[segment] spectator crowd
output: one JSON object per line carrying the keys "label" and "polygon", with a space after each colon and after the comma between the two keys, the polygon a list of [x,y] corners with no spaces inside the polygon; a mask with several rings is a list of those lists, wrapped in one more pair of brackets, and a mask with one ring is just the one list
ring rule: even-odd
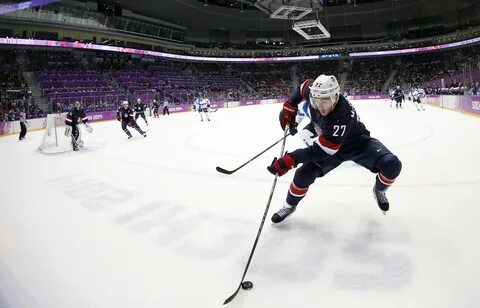
{"label": "spectator crowd", "polygon": [[[386,93],[389,88],[399,85],[403,88],[423,86],[428,94],[480,95],[480,44],[450,50],[393,57],[359,58],[345,58],[306,62],[270,63],[208,63],[177,61],[156,58],[140,57],[124,54],[82,50],[61,50],[18,47],[2,50],[0,58],[0,121],[17,120],[19,112],[26,112],[27,118],[42,117],[47,112],[62,112],[68,110],[76,100],[81,101],[87,111],[114,110],[123,100],[134,101],[140,99],[149,105],[155,100],[162,102],[166,99],[173,104],[192,103],[200,95],[209,97],[211,101],[229,101],[280,98],[288,97],[298,83],[307,78],[314,78],[320,74],[336,74],[345,91],[352,95]],[[28,83],[25,77],[27,72],[33,76]]]}

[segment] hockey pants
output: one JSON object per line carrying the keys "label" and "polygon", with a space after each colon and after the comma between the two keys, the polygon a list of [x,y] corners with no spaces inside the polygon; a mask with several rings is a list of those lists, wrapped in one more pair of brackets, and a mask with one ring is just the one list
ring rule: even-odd
{"label": "hockey pants", "polygon": [[128,126],[132,127],[133,128],[139,132],[139,133],[143,135],[144,133],[135,121],[128,122],[126,121],[122,121],[122,129],[127,135],[127,136],[131,137],[132,136],[130,132],[127,127]]}
{"label": "hockey pants", "polygon": [[135,120],[137,120],[139,116],[143,118],[147,125],[148,125],[148,123],[145,115],[144,112],[140,112],[142,113],[136,113],[135,118]]}

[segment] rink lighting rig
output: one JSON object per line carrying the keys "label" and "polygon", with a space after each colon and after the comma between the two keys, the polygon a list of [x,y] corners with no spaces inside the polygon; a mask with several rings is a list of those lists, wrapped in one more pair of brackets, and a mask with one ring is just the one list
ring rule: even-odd
{"label": "rink lighting rig", "polygon": [[[329,32],[320,21],[318,17],[318,12],[322,10],[325,4],[323,1],[315,2],[309,2],[310,7],[302,6],[298,4],[309,5],[305,2],[297,1],[281,0],[280,4],[278,0],[265,0],[263,1],[257,1],[255,6],[260,9],[269,13],[269,17],[273,19],[279,19],[292,20],[293,22],[292,29],[306,39],[310,40],[327,39],[331,37]],[[307,20],[299,21],[303,18],[315,10],[318,18],[311,20]]]}
{"label": "rink lighting rig", "polygon": [[295,22],[292,27],[292,29],[308,40],[313,40],[317,39],[330,38],[331,36],[327,30],[322,24],[319,20],[309,20],[307,21]]}
{"label": "rink lighting rig", "polygon": [[311,8],[307,8],[295,6],[285,5],[280,5],[274,12],[270,14],[270,18],[279,19],[283,19],[298,20],[310,13],[312,10]]}

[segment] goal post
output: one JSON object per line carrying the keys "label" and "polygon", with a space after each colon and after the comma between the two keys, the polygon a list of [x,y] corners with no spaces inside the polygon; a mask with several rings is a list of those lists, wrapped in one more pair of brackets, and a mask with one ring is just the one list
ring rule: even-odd
{"label": "goal post", "polygon": [[53,114],[48,114],[46,120],[44,136],[43,135],[42,141],[38,148],[39,151],[46,154],[52,154],[66,152],[72,150],[71,139],[70,137],[65,136],[65,120],[67,113],[55,113]]}

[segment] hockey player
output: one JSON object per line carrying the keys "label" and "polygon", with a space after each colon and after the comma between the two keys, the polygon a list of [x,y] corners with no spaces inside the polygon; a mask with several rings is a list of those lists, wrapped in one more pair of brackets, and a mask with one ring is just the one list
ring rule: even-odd
{"label": "hockey player", "polygon": [[385,193],[387,189],[395,180],[400,173],[402,165],[399,159],[393,154],[377,139],[370,137],[370,133],[360,120],[353,106],[339,92],[339,86],[337,80],[334,76],[321,75],[315,80],[308,79],[298,87],[288,101],[283,104],[283,108],[280,114],[280,124],[284,130],[288,124],[290,128],[295,127],[295,118],[298,112],[298,105],[302,100],[306,100],[311,117],[311,122],[316,134],[314,143],[310,146],[287,153],[279,158],[275,158],[267,169],[270,173],[282,176],[290,170],[302,164],[296,171],[285,201],[282,208],[273,215],[271,221],[278,224],[295,211],[298,204],[306,195],[310,185],[319,177],[324,176],[345,161],[353,161],[376,174],[375,183],[373,187],[373,195],[379,207],[384,214],[389,210],[389,202]]}
{"label": "hockey player", "polygon": [[298,106],[298,111],[297,115],[295,119],[295,125],[290,128],[290,131],[293,136],[297,131],[296,127],[304,120],[308,120],[309,122],[299,133],[300,139],[304,142],[306,146],[312,146],[314,141],[313,137],[318,135],[313,124],[309,108],[309,103],[306,101],[302,101]]}
{"label": "hockey player", "polygon": [[158,109],[159,111],[159,106],[160,106],[158,102],[154,99],[152,104],[153,110],[153,116],[154,118],[158,118],[159,116]]}
{"label": "hockey player", "polygon": [[397,86],[395,91],[394,94],[394,99],[396,102],[396,108],[403,108],[402,105],[402,101],[406,100],[405,99],[403,91],[400,88],[400,86]]}
{"label": "hockey player", "polygon": [[135,120],[133,116],[133,110],[129,108],[129,104],[127,100],[122,102],[122,107],[120,107],[117,111],[117,121],[121,121],[122,129],[127,135],[129,140],[132,136],[130,132],[127,127],[128,126],[132,127],[133,128],[139,132],[143,137],[147,137],[146,132],[142,131],[142,130],[138,125]]}
{"label": "hockey player", "polygon": [[164,117],[167,112],[168,116],[170,114],[169,111],[169,103],[167,99],[165,97],[163,104],[163,115]]}
{"label": "hockey player", "polygon": [[140,101],[142,100],[141,99],[137,99],[137,103],[135,105],[135,121],[137,120],[140,115],[144,120],[147,126],[148,126],[148,123],[145,115],[145,111],[146,107],[144,103]]}
{"label": "hockey player", "polygon": [[418,89],[413,89],[411,94],[412,96],[413,102],[418,111],[422,110],[425,111],[425,109],[421,101],[421,98],[425,97],[425,91],[421,88],[416,88]]}
{"label": "hockey player", "polygon": [[67,137],[71,137],[73,150],[78,152],[79,147],[83,146],[83,142],[80,137],[80,131],[78,127],[79,121],[83,122],[87,131],[90,133],[94,130],[88,123],[88,119],[84,110],[81,106],[80,102],[76,101],[73,108],[69,111],[66,117],[65,122],[66,125],[65,134]]}
{"label": "hockey player", "polygon": [[395,95],[395,90],[391,89],[389,92],[390,102],[390,107],[393,107],[393,103],[395,100],[394,95],[395,97],[394,93]]}
{"label": "hockey player", "polygon": [[196,110],[199,112],[201,119],[202,123],[203,121],[203,116],[202,114],[204,113],[207,120],[210,121],[208,109],[210,108],[210,100],[207,98],[203,98],[201,97],[196,99],[193,106],[194,110]]}

